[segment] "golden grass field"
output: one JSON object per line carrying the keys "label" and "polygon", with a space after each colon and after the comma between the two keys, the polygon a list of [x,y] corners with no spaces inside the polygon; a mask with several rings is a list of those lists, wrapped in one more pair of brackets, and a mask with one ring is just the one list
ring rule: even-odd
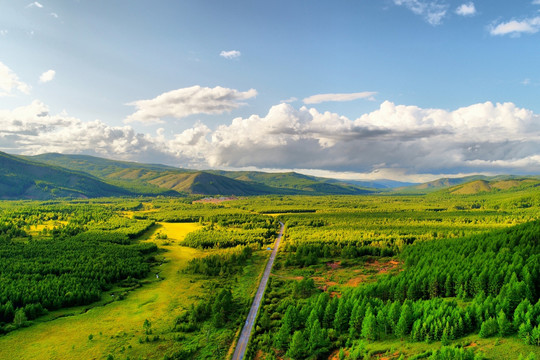
{"label": "golden grass field", "polygon": [[[199,228],[200,224],[190,223],[160,223],[142,241],[156,241],[160,247],[168,250],[162,256],[168,261],[162,265],[154,268],[148,278],[149,282],[139,289],[132,291],[125,300],[112,302],[104,306],[95,307],[85,313],[45,322],[40,322],[27,328],[18,330],[0,338],[0,358],[13,360],[22,359],[104,359],[110,354],[115,354],[114,359],[124,359],[128,357],[132,359],[161,359],[167,350],[167,341],[174,341],[166,336],[173,324],[175,317],[193,302],[193,296],[200,292],[201,282],[189,282],[190,277],[178,272],[189,260],[201,254],[198,250],[179,246],[175,243],[183,239],[187,233]],[[138,339],[144,336],[143,324],[146,318],[152,323],[153,335],[159,335],[163,339],[156,342],[140,344]],[[154,235],[157,230],[167,234],[168,240],[154,240]],[[155,276],[159,270],[160,280]],[[64,309],[63,313],[70,313]]]}

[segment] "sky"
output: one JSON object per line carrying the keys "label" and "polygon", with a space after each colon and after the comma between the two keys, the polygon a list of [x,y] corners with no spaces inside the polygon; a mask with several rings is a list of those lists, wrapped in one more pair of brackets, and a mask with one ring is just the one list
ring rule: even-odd
{"label": "sky", "polygon": [[389,179],[420,182],[442,177],[475,174],[540,174],[540,0],[479,0],[475,1],[425,0],[254,1],[232,0],[155,1],[129,0],[0,0],[0,151],[29,155],[51,152],[94,155],[113,159],[165,164],[197,169],[288,171],[345,179]]}

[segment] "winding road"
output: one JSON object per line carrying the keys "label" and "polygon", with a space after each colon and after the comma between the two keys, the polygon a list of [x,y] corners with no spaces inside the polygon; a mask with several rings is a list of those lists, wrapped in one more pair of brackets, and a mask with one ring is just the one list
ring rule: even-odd
{"label": "winding road", "polygon": [[244,326],[242,330],[232,357],[232,360],[239,360],[243,359],[246,351],[249,340],[261,302],[272,268],[274,261],[276,257],[283,233],[284,233],[284,224],[280,222],[281,227],[272,252],[266,266],[257,291]]}

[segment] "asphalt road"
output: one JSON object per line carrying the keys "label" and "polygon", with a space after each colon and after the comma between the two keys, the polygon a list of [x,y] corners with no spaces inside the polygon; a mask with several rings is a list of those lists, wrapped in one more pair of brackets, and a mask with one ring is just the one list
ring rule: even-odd
{"label": "asphalt road", "polygon": [[239,337],[236,348],[232,357],[232,360],[239,360],[243,359],[246,351],[249,340],[265,289],[269,278],[274,261],[276,257],[281,240],[284,230],[284,224],[280,222],[281,227],[272,252],[268,261],[262,277],[256,294],[251,307],[246,321]]}

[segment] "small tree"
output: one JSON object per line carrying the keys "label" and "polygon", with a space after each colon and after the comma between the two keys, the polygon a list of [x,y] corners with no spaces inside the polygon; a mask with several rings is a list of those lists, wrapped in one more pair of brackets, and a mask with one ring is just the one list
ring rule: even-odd
{"label": "small tree", "polygon": [[27,318],[26,314],[22,308],[16,310],[13,323],[14,323],[15,326],[18,327],[22,326],[27,320]]}
{"label": "small tree", "polygon": [[361,334],[363,338],[367,339],[368,341],[372,341],[377,340],[378,336],[377,329],[377,324],[376,319],[371,310],[372,309],[368,309],[365,318],[363,319],[362,328]]}
{"label": "small tree", "polygon": [[151,326],[152,326],[150,321],[147,319],[145,319],[143,326],[144,331],[145,329],[145,334],[147,335],[152,334]]}
{"label": "small tree", "polygon": [[307,345],[304,337],[302,331],[295,331],[294,335],[293,335],[289,350],[287,351],[287,355],[293,359],[300,359],[304,358],[307,351]]}

